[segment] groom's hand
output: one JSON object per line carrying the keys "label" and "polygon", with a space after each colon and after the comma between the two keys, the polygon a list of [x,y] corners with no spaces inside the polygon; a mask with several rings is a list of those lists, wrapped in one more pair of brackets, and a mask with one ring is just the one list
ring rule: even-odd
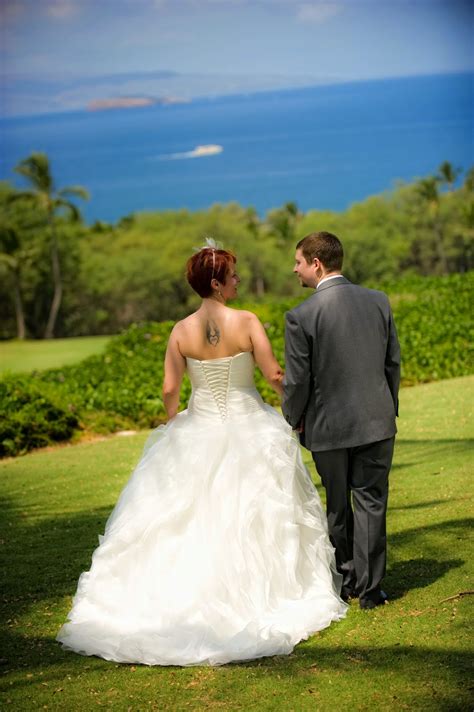
{"label": "groom's hand", "polygon": [[300,422],[294,429],[294,431],[300,434],[304,432],[304,417],[303,417]]}

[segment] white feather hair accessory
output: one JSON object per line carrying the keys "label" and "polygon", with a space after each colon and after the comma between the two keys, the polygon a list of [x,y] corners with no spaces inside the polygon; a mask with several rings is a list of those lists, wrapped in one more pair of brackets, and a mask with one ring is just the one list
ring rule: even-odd
{"label": "white feather hair accessory", "polygon": [[193,247],[193,251],[195,252],[199,252],[204,249],[211,249],[215,250],[219,249],[223,249],[223,248],[222,244],[215,241],[212,237],[206,236],[205,237],[206,244],[200,247]]}
{"label": "white feather hair accessory", "polygon": [[206,244],[200,247],[194,247],[193,251],[197,253],[205,249],[212,249],[212,255],[213,259],[212,264],[212,268],[211,281],[214,277],[215,269],[215,251],[222,248],[222,244],[217,242],[211,237],[205,235]]}

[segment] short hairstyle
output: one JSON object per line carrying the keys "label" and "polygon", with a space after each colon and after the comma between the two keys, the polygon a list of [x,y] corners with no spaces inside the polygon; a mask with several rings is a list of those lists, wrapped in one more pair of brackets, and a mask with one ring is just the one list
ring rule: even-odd
{"label": "short hairstyle", "polygon": [[226,250],[205,247],[189,258],[186,267],[186,277],[188,282],[192,288],[200,297],[205,298],[210,296],[213,291],[211,284],[213,278],[224,284],[228,272],[236,262],[236,257],[230,252]]}
{"label": "short hairstyle", "polygon": [[343,247],[338,237],[331,233],[322,231],[308,234],[298,242],[295,249],[301,249],[307,263],[311,264],[314,258],[318,258],[327,270],[332,271],[341,271],[343,262]]}

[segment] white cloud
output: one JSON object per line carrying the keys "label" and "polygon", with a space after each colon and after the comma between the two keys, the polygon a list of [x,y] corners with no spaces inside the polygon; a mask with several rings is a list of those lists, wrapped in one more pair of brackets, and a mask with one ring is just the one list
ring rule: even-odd
{"label": "white cloud", "polygon": [[46,9],[47,14],[51,17],[62,20],[63,19],[68,19],[76,15],[79,11],[79,7],[76,3],[71,0],[52,0],[54,1],[49,3]]}
{"label": "white cloud", "polygon": [[343,8],[342,4],[326,2],[318,2],[316,3],[305,3],[299,6],[297,13],[297,20],[303,23],[308,23],[321,24],[330,18],[340,13]]}

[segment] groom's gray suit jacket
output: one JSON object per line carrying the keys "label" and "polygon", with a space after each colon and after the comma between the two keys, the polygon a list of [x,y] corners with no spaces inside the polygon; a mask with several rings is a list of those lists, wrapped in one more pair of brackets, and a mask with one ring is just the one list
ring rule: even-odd
{"label": "groom's gray suit jacket", "polygon": [[395,417],[398,413],[398,393],[400,377],[400,350],[392,314],[388,299],[384,293],[357,286],[341,276],[324,282],[312,296],[286,314],[285,343],[285,374],[282,406],[283,414],[290,425],[295,428],[303,421],[304,430],[300,437],[303,445],[314,452],[353,447],[376,442],[392,437],[396,432]]}

